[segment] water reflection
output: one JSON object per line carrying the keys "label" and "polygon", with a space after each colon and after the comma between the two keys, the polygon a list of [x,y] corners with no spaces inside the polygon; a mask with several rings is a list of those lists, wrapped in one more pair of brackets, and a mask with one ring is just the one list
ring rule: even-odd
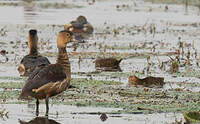
{"label": "water reflection", "polygon": [[26,122],[22,120],[19,119],[19,123],[22,124],[62,124],[60,123],[59,123],[52,119],[49,119],[45,117],[37,117],[32,120],[28,122]]}
{"label": "water reflection", "polygon": [[33,19],[34,21],[37,17],[37,14],[35,6],[35,2],[25,2],[24,0],[23,5],[24,5],[23,8],[24,15],[24,19],[26,23],[34,23]]}

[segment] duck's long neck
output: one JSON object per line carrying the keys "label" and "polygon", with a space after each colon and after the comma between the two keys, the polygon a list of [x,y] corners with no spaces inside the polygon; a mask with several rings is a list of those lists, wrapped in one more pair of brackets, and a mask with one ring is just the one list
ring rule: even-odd
{"label": "duck's long neck", "polygon": [[37,56],[38,54],[38,52],[37,47],[31,47],[29,50],[29,55],[33,55]]}
{"label": "duck's long neck", "polygon": [[67,48],[58,48],[58,49],[57,64],[61,64],[63,68],[66,75],[66,79],[67,83],[69,83],[71,78],[71,75],[70,64],[66,49]]}

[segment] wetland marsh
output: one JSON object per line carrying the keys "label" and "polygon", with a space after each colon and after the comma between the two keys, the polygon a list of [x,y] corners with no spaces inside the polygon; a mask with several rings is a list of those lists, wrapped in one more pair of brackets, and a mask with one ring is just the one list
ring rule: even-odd
{"label": "wetland marsh", "polygon": [[[20,77],[17,71],[17,66],[24,55],[28,54],[27,43],[27,35],[28,30],[33,28],[38,30],[39,44],[39,51],[41,55],[48,57],[51,63],[55,63],[57,51],[56,46],[56,36],[59,31],[64,29],[64,25],[80,15],[84,15],[93,26],[94,30],[93,36],[81,43],[68,45],[68,52],[71,65],[72,77],[71,86],[68,90],[57,96],[50,99],[50,109],[49,118],[52,123],[70,123],[74,124],[93,123],[98,124],[103,123],[150,124],[172,124],[185,122],[183,115],[184,112],[200,110],[200,69],[199,65],[200,55],[200,20],[198,7],[192,4],[188,6],[187,13],[185,11],[185,6],[179,3],[173,4],[161,3],[156,1],[142,0],[97,0],[94,4],[90,5],[87,1],[81,0],[72,0],[66,1],[60,0],[56,2],[49,0],[42,1],[38,0],[28,4],[23,1],[6,1],[0,1],[0,51],[6,51],[6,55],[0,53],[0,124],[16,123],[20,123],[20,120],[27,122],[35,119],[35,100],[29,101],[29,103],[17,99],[26,79],[25,77]],[[120,64],[121,72],[111,72],[95,71],[94,60],[99,57],[119,57],[123,59]],[[136,75],[141,78],[149,76],[164,77],[165,85],[161,88],[157,86],[152,88],[139,86],[136,87],[128,85],[128,77],[131,75]],[[100,117],[103,112],[109,117],[102,123]],[[172,62],[178,63],[178,69],[172,72]],[[44,116],[45,105],[41,104],[40,116]],[[169,7],[166,11],[166,5]],[[179,59],[175,59],[178,55]]]}

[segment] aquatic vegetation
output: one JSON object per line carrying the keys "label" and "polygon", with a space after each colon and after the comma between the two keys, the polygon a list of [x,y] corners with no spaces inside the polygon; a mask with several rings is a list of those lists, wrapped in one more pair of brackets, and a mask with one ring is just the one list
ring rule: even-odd
{"label": "aquatic vegetation", "polygon": [[[188,90],[180,90],[176,89],[164,90],[161,88],[150,88],[134,87],[122,86],[120,82],[110,81],[102,81],[82,79],[72,79],[70,88],[66,91],[59,95],[55,97],[53,97],[51,103],[54,104],[62,104],[78,106],[97,106],[106,107],[123,108],[123,110],[117,112],[120,113],[127,113],[140,112],[144,113],[161,112],[185,112],[191,110],[200,110],[199,103],[198,98],[199,100],[199,92],[192,92]],[[7,82],[0,86],[0,88],[3,88],[4,90],[0,92],[1,96],[0,101],[4,101],[4,103],[13,103],[22,104],[27,103],[16,99],[21,91],[14,88],[20,88],[18,87],[23,86],[23,82]],[[11,89],[4,89],[7,84]],[[196,87],[196,84],[191,86]],[[188,85],[190,84],[185,84]]]}
{"label": "aquatic vegetation", "polygon": [[32,0],[24,0],[24,2],[4,2],[6,1],[0,2],[0,6],[25,6],[28,2],[28,4],[36,7],[45,9],[52,8],[60,9],[65,8],[71,9],[72,8],[82,8],[83,6],[72,4],[66,3],[52,2],[54,3],[48,2],[43,3],[45,2],[36,2]]}
{"label": "aquatic vegetation", "polygon": [[186,121],[186,124],[195,124],[200,123],[200,112],[198,111],[192,111],[194,112],[190,111],[192,112],[186,112],[183,114]]}
{"label": "aquatic vegetation", "polygon": [[59,3],[38,3],[38,5],[36,5],[40,8],[44,8],[42,9],[46,8],[44,9],[50,8],[54,8],[58,9],[67,8],[69,9],[74,8],[82,8],[83,6],[73,4]]}
{"label": "aquatic vegetation", "polygon": [[[46,56],[54,63],[56,55],[55,45],[55,36],[59,30],[63,29],[65,20],[78,16],[65,13],[78,10],[77,11],[87,10],[92,13],[87,15],[94,27],[95,33],[91,38],[83,42],[68,46],[69,50],[70,62],[72,62],[73,78],[71,82],[70,89],[53,98],[50,103],[60,105],[86,106],[93,107],[110,107],[119,109],[120,110],[109,112],[105,112],[105,114],[119,114],[123,113],[130,114],[140,114],[144,117],[143,113],[161,113],[172,112],[179,113],[191,111],[200,111],[199,95],[199,79],[200,75],[199,70],[199,23],[196,19],[198,7],[191,7],[191,2],[196,0],[189,0],[188,15],[184,15],[183,5],[155,4],[150,3],[165,3],[174,2],[182,4],[183,0],[144,0],[151,2],[146,3],[139,1],[135,1],[115,2],[102,6],[101,0],[97,0],[96,7],[92,6],[89,7],[85,4],[79,4],[79,1],[74,2],[58,3],[54,1],[50,3],[41,1],[35,1],[31,7],[35,7],[33,11],[22,11],[22,18],[28,20],[23,20],[19,19],[22,23],[27,22],[27,24],[18,24],[8,25],[8,24],[0,26],[0,33],[1,37],[0,42],[1,47],[0,50],[6,48],[6,55],[9,59],[6,64],[1,62],[0,74],[4,74],[0,76],[0,100],[1,104],[26,104],[26,101],[18,101],[17,99],[26,79],[11,75],[16,72],[6,68],[12,66],[16,66],[23,55],[26,51],[25,35],[30,28],[34,27],[38,29],[38,35],[42,36],[39,46],[42,55]],[[163,77],[167,80],[162,88],[152,88],[140,86],[133,87],[125,85],[130,75],[136,75],[139,77],[158,76]],[[119,57],[125,59],[119,64],[123,72],[96,72],[93,61],[98,57]],[[23,7],[24,4],[16,2],[10,1],[4,6],[16,6],[11,8]],[[120,14],[123,19],[120,19],[114,14],[104,20],[103,16],[109,14],[110,10]],[[89,113],[84,111],[79,114],[85,114]],[[103,18],[96,18],[101,14]],[[132,20],[131,17],[139,17]],[[74,79],[77,77],[86,79]],[[100,116],[103,113],[96,113]],[[169,56],[174,60],[170,60]],[[109,80],[117,80],[115,81],[107,81]],[[108,115],[109,119],[112,115]],[[102,116],[103,121],[105,116]],[[173,18],[166,18],[168,16]],[[106,4],[107,1],[103,0]],[[10,22],[8,19],[6,22]],[[7,74],[10,76],[5,76]]]}

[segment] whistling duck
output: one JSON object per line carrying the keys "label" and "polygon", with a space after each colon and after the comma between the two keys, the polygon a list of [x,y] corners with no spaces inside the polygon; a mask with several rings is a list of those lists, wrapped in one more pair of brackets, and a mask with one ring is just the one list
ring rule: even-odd
{"label": "whistling duck", "polygon": [[28,38],[28,42],[29,54],[25,56],[24,57],[21,61],[19,66],[18,67],[18,71],[21,77],[22,76],[28,76],[33,72],[36,67],[45,65],[50,64],[49,60],[47,58],[40,55],[38,55],[38,49],[37,51],[38,41],[37,30],[32,29],[30,30],[29,31]]}
{"label": "whistling duck", "polygon": [[95,60],[95,67],[97,70],[110,71],[121,71],[120,66],[119,65],[122,60],[122,58],[99,58]]}
{"label": "whistling duck", "polygon": [[28,122],[23,121],[19,119],[19,123],[22,124],[61,124],[51,119],[49,119],[45,117],[37,117],[32,120]]}
{"label": "whistling duck", "polygon": [[38,117],[39,111],[39,99],[45,99],[46,107],[46,116],[48,116],[49,106],[48,107],[49,98],[58,94],[64,91],[69,87],[70,83],[71,75],[70,64],[66,49],[66,44],[72,41],[72,32],[64,30],[62,32],[61,30],[57,36],[57,44],[58,52],[56,64],[51,64],[38,68],[30,75],[25,84],[19,97],[19,99],[26,99],[30,97],[32,97],[36,99],[36,114]]}
{"label": "whistling duck", "polygon": [[78,16],[76,20],[75,21],[71,21],[70,23],[64,25],[64,29],[73,32],[74,35],[76,40],[81,40],[87,38],[92,34],[94,29],[92,25],[87,21],[86,17],[82,16]]}
{"label": "whistling duck", "polygon": [[130,86],[131,85],[140,85],[148,87],[155,86],[156,86],[160,87],[164,85],[164,78],[162,77],[154,77],[150,76],[142,79],[139,78],[134,75],[133,76],[129,76],[128,81]]}

